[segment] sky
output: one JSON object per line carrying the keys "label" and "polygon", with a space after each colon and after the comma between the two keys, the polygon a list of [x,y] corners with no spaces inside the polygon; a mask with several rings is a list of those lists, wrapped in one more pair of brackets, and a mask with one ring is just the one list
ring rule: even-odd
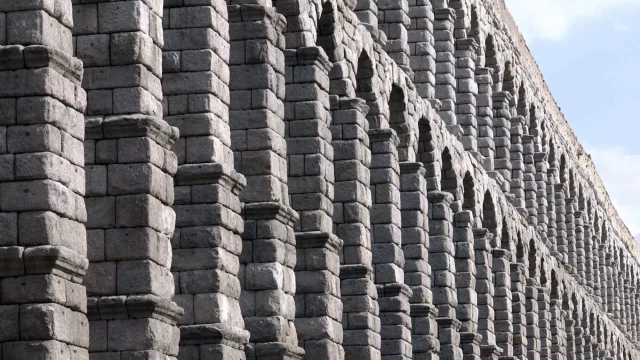
{"label": "sky", "polygon": [[640,243],[640,25],[640,0],[506,0],[507,5],[526,40],[556,100],[577,137],[591,156],[612,200],[620,215]]}

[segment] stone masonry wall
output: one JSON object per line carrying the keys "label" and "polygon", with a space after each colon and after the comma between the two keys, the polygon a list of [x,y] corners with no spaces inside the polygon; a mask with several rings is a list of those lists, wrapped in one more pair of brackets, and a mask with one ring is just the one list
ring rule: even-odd
{"label": "stone masonry wall", "polygon": [[640,248],[617,214],[592,163],[563,116],[502,0],[0,0],[0,251],[0,360],[36,359],[111,360],[385,360],[640,359]]}

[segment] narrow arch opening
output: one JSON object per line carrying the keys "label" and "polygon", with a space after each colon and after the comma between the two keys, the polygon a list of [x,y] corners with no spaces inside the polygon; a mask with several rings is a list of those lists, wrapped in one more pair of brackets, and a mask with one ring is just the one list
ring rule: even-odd
{"label": "narrow arch opening", "polygon": [[336,29],[336,25],[338,22],[336,19],[336,14],[332,1],[325,1],[322,6],[322,10],[319,20],[318,18],[317,33],[317,45],[323,48],[329,59],[333,63],[339,60],[337,50],[339,46],[338,41],[335,35]]}

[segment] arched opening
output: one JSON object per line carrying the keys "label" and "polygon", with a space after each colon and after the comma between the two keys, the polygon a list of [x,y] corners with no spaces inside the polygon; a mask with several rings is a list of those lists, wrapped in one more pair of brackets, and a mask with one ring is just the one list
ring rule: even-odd
{"label": "arched opening", "polygon": [[334,11],[334,6],[331,0],[327,0],[322,5],[322,10],[319,20],[318,18],[317,33],[317,45],[323,48],[329,59],[333,63],[334,63],[342,58],[338,52],[339,46],[339,42],[336,36],[335,36],[337,24],[339,24],[337,17],[338,13]]}
{"label": "arched opening", "polygon": [[518,92],[517,105],[517,114],[522,116],[525,118],[525,122],[524,131],[526,135],[529,131],[529,111],[527,101],[527,96],[524,81],[522,81],[519,88]]}
{"label": "arched opening", "polygon": [[[470,173],[466,171],[463,181],[463,201],[462,206],[463,210],[468,210],[472,212],[474,219],[476,219],[478,215],[476,207],[476,197],[475,190],[474,181]],[[475,227],[478,224],[474,224]]]}
{"label": "arched opening", "polygon": [[485,67],[493,69],[493,92],[497,92],[502,90],[502,81],[499,67],[498,62],[496,49],[494,40],[493,36],[489,34],[485,40]]}
{"label": "arched opening", "polygon": [[[488,229],[494,236],[494,242],[498,235],[497,228],[497,220],[494,202],[489,191],[487,190],[484,195],[482,211],[482,227]],[[492,245],[492,247],[498,247],[497,243]]]}
{"label": "arched opening", "polygon": [[516,93],[515,84],[515,79],[512,67],[511,61],[506,61],[504,65],[504,73],[502,81],[503,82],[502,87],[502,91],[508,91],[513,96],[512,101],[514,101]]}
{"label": "arched opening", "polygon": [[478,57],[476,65],[478,67],[484,67],[485,65],[484,49],[482,46],[480,30],[480,23],[478,17],[477,8],[474,4],[471,7],[471,12],[470,29],[467,37],[473,38],[478,46],[476,52]]}
{"label": "arched opening", "polygon": [[541,258],[540,269],[540,282],[541,286],[545,287],[548,285],[548,281],[547,274],[545,268],[545,262],[544,258]]}
{"label": "arched opening", "polygon": [[459,187],[457,175],[453,166],[452,157],[448,148],[444,148],[441,158],[442,159],[441,172],[441,190],[449,192],[454,196],[454,200],[460,200]]}
{"label": "arched opening", "polygon": [[507,223],[505,218],[503,218],[502,223],[501,247],[501,249],[509,251],[512,255],[514,250],[511,244],[512,244]]}
{"label": "arched opening", "polygon": [[559,175],[560,179],[560,183],[565,184],[567,181],[566,162],[565,156],[563,153],[560,158],[560,170]]}
{"label": "arched opening", "polygon": [[415,153],[414,148],[416,141],[411,137],[415,135],[411,132],[411,123],[407,109],[407,101],[404,92],[401,87],[394,84],[389,97],[389,124],[391,128],[395,130],[399,140],[398,151],[399,160],[402,162],[407,161],[415,162]]}
{"label": "arched opening", "polygon": [[425,177],[427,181],[427,190],[438,190],[437,171],[437,165],[435,162],[435,147],[430,122],[425,118],[420,118],[418,125],[418,148],[417,161],[423,163],[425,167]]}
{"label": "arched opening", "polygon": [[529,278],[533,279],[537,279],[538,278],[537,269],[537,249],[536,251],[535,243],[533,239],[531,239],[529,243],[529,251],[528,262]]}

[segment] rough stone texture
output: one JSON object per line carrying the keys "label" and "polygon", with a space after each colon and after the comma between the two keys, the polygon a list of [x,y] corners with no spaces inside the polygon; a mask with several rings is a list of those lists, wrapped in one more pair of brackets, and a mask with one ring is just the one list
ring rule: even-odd
{"label": "rough stone texture", "polygon": [[639,359],[640,353],[640,250],[612,205],[590,159],[568,126],[502,0],[231,0],[0,0],[0,226],[0,360],[26,359],[337,360]]}

